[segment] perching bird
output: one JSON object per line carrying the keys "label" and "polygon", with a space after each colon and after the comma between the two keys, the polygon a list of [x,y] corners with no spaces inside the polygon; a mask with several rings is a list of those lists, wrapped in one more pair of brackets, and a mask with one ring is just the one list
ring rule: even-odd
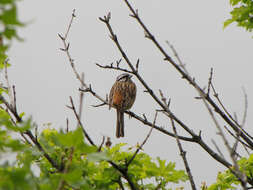
{"label": "perching bird", "polygon": [[136,95],[136,86],[131,79],[132,75],[126,74],[128,73],[123,73],[116,78],[116,81],[112,87],[110,92],[109,99],[109,110],[111,107],[115,107],[117,112],[116,131],[116,136],[117,138],[124,137],[124,111],[130,109],[135,101]]}

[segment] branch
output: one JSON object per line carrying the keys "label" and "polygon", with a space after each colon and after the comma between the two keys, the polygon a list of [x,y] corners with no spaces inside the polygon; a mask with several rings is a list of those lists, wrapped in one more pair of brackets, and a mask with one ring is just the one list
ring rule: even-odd
{"label": "branch", "polygon": [[[82,79],[78,72],[77,71],[74,63],[74,59],[72,59],[72,58],[69,51],[70,44],[66,41],[68,37],[69,32],[73,21],[76,16],[75,14],[75,10],[74,8],[71,19],[66,32],[64,36],[64,37],[60,34],[58,34],[59,38],[62,40],[64,48],[61,48],[59,49],[65,52],[67,56],[71,67],[76,77],[79,81],[82,86],[82,88],[87,89],[90,87],[90,86],[85,83]],[[103,99],[103,98],[99,96],[90,89],[90,91],[89,92],[98,99],[103,102],[106,103]]]}
{"label": "branch", "polygon": [[[230,169],[237,178],[240,181],[243,188],[245,190],[247,189],[247,179],[246,175],[242,172],[240,170],[236,160],[235,155],[232,148],[230,146],[227,139],[226,138],[221,127],[218,122],[213,113],[211,109],[204,98],[202,97],[203,102],[209,113],[215,125],[219,132],[219,134],[221,137],[226,147],[233,162],[234,166],[234,171],[231,167]],[[200,94],[201,96],[203,95],[201,94]]]}
{"label": "branch", "polygon": [[128,167],[134,159],[138,153],[142,148],[147,141],[150,136],[156,122],[157,117],[157,113],[159,112],[156,111],[153,123],[153,125],[150,130],[146,137],[142,143],[137,149],[131,158],[126,164],[126,167]]}
{"label": "branch", "polygon": [[171,119],[171,122],[173,130],[176,136],[176,139],[178,147],[180,151],[180,154],[183,160],[186,170],[187,173],[191,184],[192,190],[196,190],[196,186],[192,176],[190,168],[188,162],[186,158],[186,151],[183,150],[182,146],[178,137],[175,125],[173,119]]}
{"label": "branch", "polygon": [[[196,83],[194,78],[187,74],[166,52],[155,38],[151,33],[144,23],[143,23],[138,14],[138,12],[133,9],[128,0],[122,0],[124,1],[131,12],[132,13],[131,17],[135,18],[144,30],[145,36],[152,41],[164,57],[164,59],[174,66],[174,67],[182,76],[182,78],[188,81],[190,85],[192,85],[201,95],[202,93],[201,97],[203,96],[207,101],[214,109],[228,124],[234,131],[239,132],[240,130],[236,124],[221,110],[209,96],[206,96],[205,92],[202,90],[200,86]],[[252,148],[253,146],[253,142],[243,133],[241,133],[240,135]],[[113,40],[117,42],[117,38],[113,38]],[[109,18],[107,22],[109,25]],[[175,118],[174,121],[178,122]]]}
{"label": "branch", "polygon": [[88,134],[84,128],[84,127],[76,111],[73,101],[72,97],[70,95],[70,98],[71,106],[66,106],[71,109],[72,109],[79,124],[85,136],[91,145],[96,146]]}
{"label": "branch", "polygon": [[[232,116],[228,111],[220,99],[217,92],[216,91],[212,82],[211,81],[211,86],[214,93],[214,97],[216,98],[218,102],[221,106],[224,111],[228,116],[235,124],[238,128],[238,131],[235,132],[238,134],[243,133],[247,135],[250,139],[253,139],[253,137],[245,131],[242,127]],[[246,110],[244,113],[244,117],[246,117],[245,114],[245,112],[247,112]],[[247,106],[244,108],[247,109]],[[252,150],[253,148],[253,147],[251,148]],[[247,100],[246,101],[247,103]]]}
{"label": "branch", "polygon": [[[81,121],[82,112],[83,104],[83,102],[84,92],[80,91],[79,102],[79,110],[78,115]],[[84,82],[84,73],[82,73],[81,76],[82,81]],[[82,89],[82,86],[81,87]]]}
{"label": "branch", "polygon": [[133,182],[127,172],[128,171],[124,169],[119,166],[112,161],[108,161],[114,168],[122,174],[122,175],[127,181],[129,185],[131,190],[138,190],[138,189]]}
{"label": "branch", "polygon": [[99,67],[105,69],[109,69],[122,71],[128,73],[133,74],[133,72],[123,68],[112,66],[114,65],[106,65],[104,66],[97,63],[94,63]]}

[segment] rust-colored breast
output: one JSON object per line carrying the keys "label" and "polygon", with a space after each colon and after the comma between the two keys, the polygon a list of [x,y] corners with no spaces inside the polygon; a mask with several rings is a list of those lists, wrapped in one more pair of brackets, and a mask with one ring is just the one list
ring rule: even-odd
{"label": "rust-colored breast", "polygon": [[117,88],[116,88],[113,95],[113,105],[117,107],[121,107],[123,100],[123,96],[122,91]]}

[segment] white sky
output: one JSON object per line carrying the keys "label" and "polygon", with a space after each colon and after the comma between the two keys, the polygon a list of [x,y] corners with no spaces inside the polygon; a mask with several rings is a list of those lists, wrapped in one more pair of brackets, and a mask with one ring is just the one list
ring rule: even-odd
{"label": "white sky", "polygon": [[[144,38],[143,31],[133,18],[129,17],[129,10],[123,2],[110,0],[104,1],[77,1],[47,0],[41,1],[27,0],[19,3],[20,20],[29,22],[28,26],[20,30],[19,34],[26,39],[24,43],[15,42],[9,52],[11,65],[10,74],[11,82],[16,85],[18,106],[18,110],[32,116],[43,130],[43,123],[51,123],[53,128],[65,127],[66,117],[70,119],[71,128],[75,129],[76,123],[73,113],[64,106],[69,104],[69,96],[73,96],[77,106],[79,83],[76,79],[70,67],[65,54],[58,49],[63,45],[57,34],[65,32],[73,9],[75,8],[77,17],[74,21],[70,34],[70,51],[79,72],[85,72],[85,79],[87,83],[91,83],[94,90],[104,97],[108,94],[113,83],[119,72],[100,69],[93,63],[108,64],[121,58],[120,54],[108,36],[107,27],[97,19],[110,11],[112,16],[111,22],[120,42],[133,62],[140,58],[139,70],[144,78],[158,95],[158,89],[162,89],[167,98],[171,98],[171,110],[197,133],[201,130],[203,138],[212,148],[211,138],[217,139],[217,143],[223,147],[215,127],[202,103],[194,98],[197,94],[180,76],[171,65],[163,61],[163,57],[151,42]],[[233,25],[223,30],[223,22],[229,15],[230,6],[228,0],[220,0],[206,1],[200,0],[190,1],[186,0],[182,1],[174,0],[167,1],[159,0],[138,0],[134,5],[139,11],[140,16],[156,37],[159,42],[171,53],[165,42],[167,39],[174,45],[190,72],[203,87],[207,84],[210,68],[214,67],[214,83],[219,94],[224,103],[231,112],[236,112],[239,119],[243,116],[244,102],[241,86],[245,87],[249,99],[247,125],[247,129],[251,128],[252,120],[252,106],[253,83],[252,70],[253,51],[252,35]],[[116,115],[114,110],[109,111],[107,107],[94,108],[90,105],[101,103],[87,93],[85,100],[83,119],[86,128],[97,144],[100,143],[103,135],[112,137],[113,143],[126,142],[132,146],[143,141],[149,129],[136,120],[125,117],[126,133],[126,139],[115,140],[115,125]],[[194,178],[199,187],[203,180],[210,184],[215,181],[218,172],[225,169],[216,162],[196,144],[183,143]],[[183,164],[174,139],[154,131],[143,150],[153,156],[176,162],[178,169],[183,169]],[[148,119],[153,121],[155,110],[159,108],[149,96],[143,92],[144,89],[138,81],[134,78],[138,88],[137,100],[131,111],[141,115],[145,113]],[[171,132],[169,120],[159,114],[158,124],[164,126]],[[181,129],[180,134],[185,134]],[[189,187],[189,183],[183,186]]]}

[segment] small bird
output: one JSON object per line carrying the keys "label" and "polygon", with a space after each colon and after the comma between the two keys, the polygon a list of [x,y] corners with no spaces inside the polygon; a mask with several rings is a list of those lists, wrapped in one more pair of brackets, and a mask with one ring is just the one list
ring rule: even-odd
{"label": "small bird", "polygon": [[116,81],[112,87],[110,91],[109,98],[109,110],[111,107],[115,107],[117,112],[116,131],[116,136],[117,138],[124,137],[124,111],[129,110],[132,106],[135,101],[136,95],[136,87],[135,83],[131,80],[132,76],[132,75],[125,73],[123,73],[116,78]]}

